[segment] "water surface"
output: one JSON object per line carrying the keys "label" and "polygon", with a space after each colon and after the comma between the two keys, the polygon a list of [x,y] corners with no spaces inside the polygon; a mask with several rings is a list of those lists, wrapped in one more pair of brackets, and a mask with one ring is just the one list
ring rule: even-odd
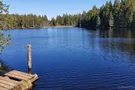
{"label": "water surface", "polygon": [[113,31],[115,30],[102,31],[98,30],[94,31],[90,31],[85,29],[77,28],[48,28],[44,29],[36,29],[16,30],[12,30],[4,31],[5,35],[10,33],[12,36],[12,45],[6,47],[3,53],[0,57],[4,62],[14,69],[22,71],[27,72],[27,44],[32,44],[32,55],[33,69],[33,73],[37,73],[39,75],[39,79],[36,86],[34,90],[124,90],[122,89],[129,90],[135,90],[135,36],[135,32],[130,30],[121,30]]}

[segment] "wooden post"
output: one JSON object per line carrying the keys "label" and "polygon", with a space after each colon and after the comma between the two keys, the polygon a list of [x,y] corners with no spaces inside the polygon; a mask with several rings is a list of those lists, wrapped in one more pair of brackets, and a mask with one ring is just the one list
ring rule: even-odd
{"label": "wooden post", "polygon": [[0,63],[0,68],[2,68],[2,63]]}
{"label": "wooden post", "polygon": [[28,73],[31,74],[32,74],[32,63],[31,50],[31,45],[29,43],[27,46],[28,50],[27,54],[28,60]]}

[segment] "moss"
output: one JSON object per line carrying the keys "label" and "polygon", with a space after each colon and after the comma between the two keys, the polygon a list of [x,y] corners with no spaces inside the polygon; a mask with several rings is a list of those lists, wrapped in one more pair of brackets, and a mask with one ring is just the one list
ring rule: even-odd
{"label": "moss", "polygon": [[25,80],[21,81],[21,83],[17,89],[18,90],[24,90],[28,89],[32,87],[32,83],[28,80]]}

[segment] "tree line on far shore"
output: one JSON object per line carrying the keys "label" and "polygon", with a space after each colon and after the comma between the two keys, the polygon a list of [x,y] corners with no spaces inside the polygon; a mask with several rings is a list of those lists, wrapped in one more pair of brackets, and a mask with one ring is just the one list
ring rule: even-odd
{"label": "tree line on far shore", "polygon": [[113,27],[117,29],[120,28],[135,28],[135,0],[114,0],[114,2],[113,4],[110,0],[109,2],[107,1],[105,5],[103,5],[99,8],[98,8],[95,6],[93,6],[92,10],[90,10],[87,12],[84,11],[82,14],[82,16],[80,20],[79,21],[78,26],[86,28],[96,29],[97,28],[104,29],[108,29],[108,27]]}
{"label": "tree line on far shore", "polygon": [[62,16],[57,16],[55,20],[54,18],[50,21],[54,23],[51,25],[72,25],[84,28],[93,29],[98,29],[96,28],[103,29],[108,29],[110,27],[117,28],[115,29],[124,28],[135,28],[135,0],[114,0],[114,3],[113,3],[110,1],[108,1],[103,5],[99,8],[98,8],[95,6],[90,10],[86,12],[87,11],[84,11],[80,14],[71,15],[65,14]]}
{"label": "tree line on far shore", "polygon": [[[8,29],[25,28],[40,28],[50,26],[76,26],[84,28],[95,29],[99,28],[102,29],[107,29],[108,27],[121,28],[135,28],[135,0],[115,0],[113,4],[111,1],[108,1],[103,5],[99,8],[98,9],[95,5],[91,10],[87,11],[83,11],[82,13],[72,15],[70,14],[64,14],[61,16],[59,15],[55,18],[50,19],[52,20],[48,20],[47,16],[45,15],[42,16],[38,15],[31,14],[23,15],[14,14],[2,13],[0,15],[0,29]],[[2,4],[6,6],[2,8],[9,7],[1,2],[0,6],[1,8],[2,6]]]}
{"label": "tree line on far shore", "polygon": [[19,29],[28,28],[40,28],[48,24],[48,20],[46,15],[44,16],[39,16],[32,14],[25,15],[11,14],[0,14],[0,29],[16,29],[21,28]]}

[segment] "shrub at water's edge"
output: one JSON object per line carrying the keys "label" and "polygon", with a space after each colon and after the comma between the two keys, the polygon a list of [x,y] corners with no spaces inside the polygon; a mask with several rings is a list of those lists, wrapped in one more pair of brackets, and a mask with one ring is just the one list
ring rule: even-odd
{"label": "shrub at water's edge", "polygon": [[[7,29],[8,22],[7,24],[8,20],[8,5],[3,4],[3,3],[4,2],[0,1],[0,30],[5,29]],[[11,42],[11,35],[8,35],[6,38],[2,32],[1,30],[0,32],[0,54],[1,54],[5,46],[10,44]],[[8,66],[1,60],[0,61],[0,75],[1,75],[5,72],[9,70]],[[2,17],[4,13],[5,17],[4,18]]]}
{"label": "shrub at water's edge", "polygon": [[[9,26],[8,21],[8,8],[9,6],[5,4],[2,3],[4,2],[0,1],[0,30],[5,29],[7,29],[8,24]],[[7,35],[9,36],[7,37],[6,38],[2,32],[1,30],[0,33],[0,52],[1,54],[4,48],[4,46],[8,45],[12,42],[10,42],[11,40],[11,35]],[[2,16],[5,15],[5,17]]]}

